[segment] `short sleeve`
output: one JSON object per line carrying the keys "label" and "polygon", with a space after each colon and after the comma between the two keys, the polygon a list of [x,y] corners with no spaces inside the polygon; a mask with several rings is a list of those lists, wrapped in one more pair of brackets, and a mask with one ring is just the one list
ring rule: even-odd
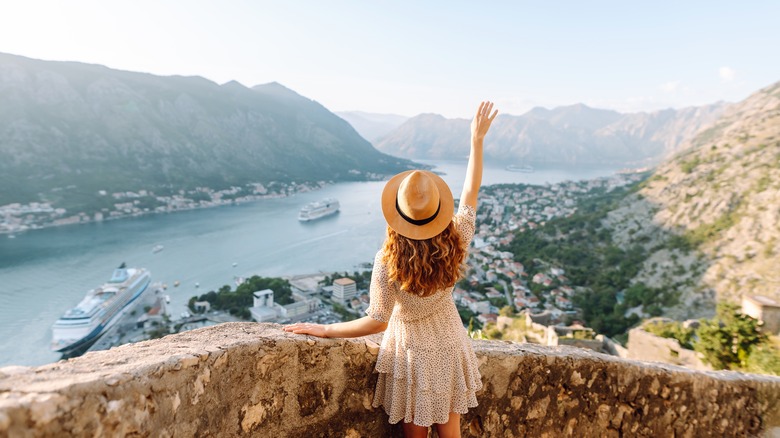
{"label": "short sleeve", "polygon": [[389,282],[387,270],[384,263],[382,262],[381,251],[376,255],[373,267],[370,289],[370,303],[366,313],[372,318],[381,322],[388,322],[395,304],[395,298],[393,290],[393,286]]}
{"label": "short sleeve", "polygon": [[460,236],[464,247],[468,247],[472,240],[475,232],[476,211],[473,207],[462,202],[459,205],[457,213],[454,218],[456,229]]}

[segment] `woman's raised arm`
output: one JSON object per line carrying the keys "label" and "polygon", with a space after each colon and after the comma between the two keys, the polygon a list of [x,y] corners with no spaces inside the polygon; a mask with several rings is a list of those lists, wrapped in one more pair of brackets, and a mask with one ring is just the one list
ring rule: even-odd
{"label": "woman's raised arm", "polygon": [[483,140],[497,114],[497,110],[493,111],[492,116],[493,102],[482,102],[471,124],[471,148],[467,171],[460,202],[471,206],[476,209],[478,194],[482,179],[483,163]]}

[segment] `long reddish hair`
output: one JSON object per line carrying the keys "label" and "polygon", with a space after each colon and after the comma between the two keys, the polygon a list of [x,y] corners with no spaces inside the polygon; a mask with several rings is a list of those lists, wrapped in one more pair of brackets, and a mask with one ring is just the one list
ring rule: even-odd
{"label": "long reddish hair", "polygon": [[388,226],[386,239],[383,246],[383,254],[382,261],[388,269],[389,279],[398,283],[401,289],[413,294],[423,297],[431,295],[440,290],[454,285],[462,274],[466,251],[461,244],[461,240],[455,229],[454,223],[450,222],[447,228],[440,234],[432,238],[423,240],[415,240],[404,237]]}

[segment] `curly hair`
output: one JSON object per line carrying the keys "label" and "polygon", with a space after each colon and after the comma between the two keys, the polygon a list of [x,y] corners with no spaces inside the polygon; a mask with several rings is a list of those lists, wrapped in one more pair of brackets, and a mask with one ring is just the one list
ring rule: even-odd
{"label": "curly hair", "polygon": [[387,232],[387,237],[384,243],[382,261],[387,266],[389,279],[398,283],[401,289],[413,294],[423,297],[429,296],[440,290],[454,285],[462,274],[466,251],[462,245],[461,238],[455,229],[455,225],[452,221],[443,232],[433,238],[422,240],[415,240],[404,237],[388,227]]}

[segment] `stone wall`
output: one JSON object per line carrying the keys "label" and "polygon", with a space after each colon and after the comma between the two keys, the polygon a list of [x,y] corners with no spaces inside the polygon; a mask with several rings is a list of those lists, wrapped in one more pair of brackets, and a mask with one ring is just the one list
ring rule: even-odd
{"label": "stone wall", "polygon": [[628,350],[624,347],[610,338],[600,334],[596,335],[596,339],[602,340],[603,344],[603,351],[610,355],[617,356],[623,358],[628,358]]}
{"label": "stone wall", "polygon": [[676,339],[664,338],[648,332],[640,328],[634,328],[629,331],[628,342],[627,341],[628,358],[633,359],[647,361],[657,361],[682,366],[696,370],[704,370],[709,371],[713,369],[701,360],[697,352],[682,347]]}
{"label": "stone wall", "polygon": [[[283,332],[275,324],[229,323],[85,355],[81,357],[35,368],[9,367],[0,369],[0,436],[176,436],[361,437],[400,436],[400,425],[390,426],[382,410],[370,408],[376,377],[372,372],[378,350],[379,336],[354,339],[317,339]],[[538,346],[497,341],[474,341],[485,388],[478,395],[480,405],[462,418],[464,437],[579,436],[757,436],[780,432],[780,378],[725,372],[698,372],[672,366],[630,361],[575,348]]]}

